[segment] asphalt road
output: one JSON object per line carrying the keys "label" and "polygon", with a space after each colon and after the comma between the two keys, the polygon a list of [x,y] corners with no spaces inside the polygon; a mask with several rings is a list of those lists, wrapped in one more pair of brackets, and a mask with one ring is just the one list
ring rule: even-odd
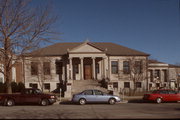
{"label": "asphalt road", "polygon": [[164,103],[160,104],[152,103],[121,103],[113,105],[105,104],[91,104],[81,105],[67,104],[69,103],[63,104],[57,104],[56,102],[56,104],[48,106],[29,105],[27,106],[16,106],[10,107],[0,106],[0,119],[139,119],[170,119],[180,119],[180,103]]}

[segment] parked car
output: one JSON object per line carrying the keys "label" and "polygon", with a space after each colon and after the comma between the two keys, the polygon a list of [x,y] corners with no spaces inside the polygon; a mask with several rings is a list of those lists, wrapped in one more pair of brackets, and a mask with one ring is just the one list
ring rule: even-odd
{"label": "parked car", "polygon": [[39,104],[43,106],[50,105],[51,105],[56,102],[56,96],[54,95],[48,94],[44,94],[41,90],[33,88],[25,88],[21,93],[5,94],[0,94],[0,102],[2,105],[11,106],[15,105],[16,104]]}
{"label": "parked car", "polygon": [[102,92],[102,91],[94,89],[89,89],[91,90],[85,90],[80,93],[73,95],[72,102],[76,103],[80,103],[78,104],[83,105],[87,103],[104,103],[115,104],[116,102],[120,102],[121,99],[117,96],[112,95],[108,95],[108,94]]}
{"label": "parked car", "polygon": [[143,100],[148,101],[153,101],[157,103],[166,102],[171,102],[180,101],[180,93],[176,92],[175,90],[167,89],[158,89],[160,90],[155,90],[151,92],[153,93],[145,94],[144,93]]}

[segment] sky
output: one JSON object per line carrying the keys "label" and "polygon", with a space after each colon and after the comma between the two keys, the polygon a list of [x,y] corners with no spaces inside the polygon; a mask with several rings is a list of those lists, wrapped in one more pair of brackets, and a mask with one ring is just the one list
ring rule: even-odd
{"label": "sky", "polygon": [[60,36],[61,40],[57,42],[82,42],[88,39],[91,42],[111,42],[131,48],[137,50],[150,54],[150,58],[158,60],[165,63],[174,64],[180,63],[180,15],[179,0],[40,0],[34,1],[36,5],[37,4],[43,4],[47,2],[52,3],[54,6],[53,13],[58,14],[59,18],[55,24],[55,29],[61,33]]}

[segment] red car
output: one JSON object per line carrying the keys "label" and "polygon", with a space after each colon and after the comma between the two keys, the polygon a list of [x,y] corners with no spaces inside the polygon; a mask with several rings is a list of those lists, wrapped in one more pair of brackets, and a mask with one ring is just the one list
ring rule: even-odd
{"label": "red car", "polygon": [[44,94],[41,90],[32,88],[25,88],[21,93],[7,94],[0,94],[0,104],[8,106],[12,106],[16,104],[39,104],[43,106],[50,105],[51,105],[56,102],[56,96],[54,95],[48,94]]}
{"label": "red car", "polygon": [[161,89],[159,90],[154,90],[152,93],[148,94],[144,94],[143,99],[143,100],[148,101],[153,101],[157,103],[166,102],[171,102],[180,101],[180,93],[177,92],[173,90],[169,89]]}

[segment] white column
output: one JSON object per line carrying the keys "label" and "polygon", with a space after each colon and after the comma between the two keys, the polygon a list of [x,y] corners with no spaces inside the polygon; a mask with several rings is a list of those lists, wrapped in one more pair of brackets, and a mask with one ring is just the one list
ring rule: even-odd
{"label": "white column", "polygon": [[104,59],[102,57],[101,66],[101,71],[100,69],[101,73],[101,77],[102,75],[101,79],[105,78],[104,73],[104,68],[105,70],[104,65]]}
{"label": "white column", "polygon": [[69,72],[70,78],[71,80],[72,78],[73,73],[72,75],[73,70],[71,69],[73,69],[72,66],[72,58],[69,58],[69,70],[70,74]]}
{"label": "white column", "polygon": [[80,58],[81,62],[81,69],[80,67],[81,73],[81,80],[84,80],[84,67],[83,63],[84,65],[83,60],[85,58],[81,57],[83,58]]}
{"label": "white column", "polygon": [[93,63],[93,79],[96,79],[96,75],[94,74],[96,74],[95,69],[95,57],[92,57]]}
{"label": "white column", "polygon": [[16,68],[14,67],[12,67],[12,79],[15,83],[16,81]]}

